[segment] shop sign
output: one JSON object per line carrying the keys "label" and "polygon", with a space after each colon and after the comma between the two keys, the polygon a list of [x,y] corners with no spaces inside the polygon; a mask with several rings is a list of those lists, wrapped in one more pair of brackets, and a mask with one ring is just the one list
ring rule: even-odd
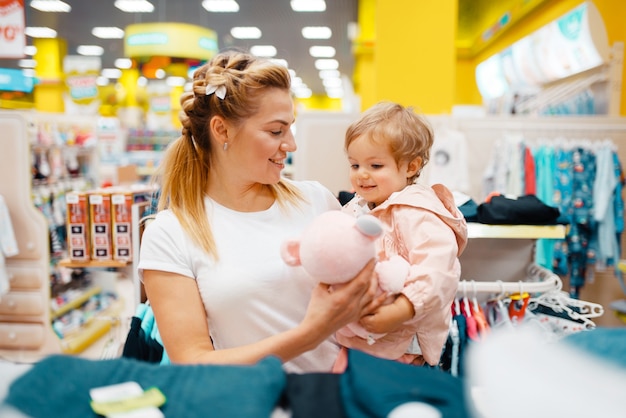
{"label": "shop sign", "polygon": [[25,35],[24,0],[0,0],[0,58],[20,58],[24,56],[25,40]]}
{"label": "shop sign", "polygon": [[218,40],[216,32],[207,28],[184,23],[170,22],[152,23],[141,23],[128,25],[125,29],[124,55],[131,58],[144,58],[157,56],[193,59],[205,61],[211,58],[218,50]]}
{"label": "shop sign", "polygon": [[150,105],[150,111],[156,113],[166,113],[171,110],[171,106],[170,102],[171,100],[169,96],[152,96],[149,101]]}
{"label": "shop sign", "polygon": [[32,92],[34,85],[34,81],[33,77],[25,76],[21,70],[15,69],[0,69],[0,90],[7,91],[16,91],[28,93]]}
{"label": "shop sign", "polygon": [[69,76],[66,81],[70,95],[73,100],[78,101],[85,99],[92,99],[96,98],[98,94],[97,83],[97,74],[92,75],[87,75]]}

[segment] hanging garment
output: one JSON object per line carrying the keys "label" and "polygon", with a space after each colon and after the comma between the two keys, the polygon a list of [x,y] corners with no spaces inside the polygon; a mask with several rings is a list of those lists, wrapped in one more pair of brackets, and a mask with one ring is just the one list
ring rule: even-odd
{"label": "hanging garment", "polygon": [[490,333],[490,326],[482,308],[475,300],[472,306],[472,312],[476,322],[478,333],[481,339]]}
{"label": "hanging garment", "polygon": [[0,195],[0,276],[0,298],[8,292],[10,286],[8,273],[6,269],[5,258],[17,255],[19,252],[17,243],[8,208],[3,196]]}
{"label": "hanging garment", "polygon": [[480,337],[478,331],[478,326],[476,318],[474,316],[467,297],[464,297],[461,306],[463,316],[464,315],[466,322],[466,333],[469,341],[479,341]]}
{"label": "hanging garment", "polygon": [[575,149],[572,156],[573,160],[573,194],[572,198],[573,212],[573,219],[568,236],[568,246],[569,252],[571,296],[577,298],[587,278],[589,264],[595,264],[597,251],[597,243],[592,242],[593,234],[596,224],[592,214],[593,210],[593,184],[596,172],[596,159],[594,153],[587,149],[579,147]]}
{"label": "hanging garment", "polygon": [[[536,194],[537,198],[547,205],[556,206],[554,200],[555,163],[554,148],[551,146],[542,145],[534,150],[536,181]],[[555,241],[554,239],[537,239],[535,247],[535,263],[545,268],[549,269],[553,268]]]}
{"label": "hanging garment", "polygon": [[169,357],[164,349],[162,340],[158,330],[152,309],[150,305],[146,303],[138,304],[135,314],[131,320],[131,325],[123,348],[122,357],[131,358],[164,365],[170,364]]}
{"label": "hanging garment", "polygon": [[525,146],[524,151],[524,194],[529,195],[529,194],[533,195],[537,193],[536,180],[536,175],[535,162],[534,157],[530,148]]}
{"label": "hanging garment", "polygon": [[427,181],[429,185],[440,184],[444,184],[448,189],[465,193],[469,193],[470,189],[469,178],[467,139],[463,133],[448,127],[443,126],[439,128],[435,128],[435,140],[431,149],[430,156],[430,162],[427,167]]}
{"label": "hanging garment", "polygon": [[619,260],[620,254],[616,231],[614,198],[618,180],[616,173],[616,169],[614,165],[613,152],[607,145],[597,150],[596,154],[597,170],[593,186],[593,199],[594,209],[593,214],[594,218],[597,223],[598,248],[597,261],[603,265],[614,265]]}

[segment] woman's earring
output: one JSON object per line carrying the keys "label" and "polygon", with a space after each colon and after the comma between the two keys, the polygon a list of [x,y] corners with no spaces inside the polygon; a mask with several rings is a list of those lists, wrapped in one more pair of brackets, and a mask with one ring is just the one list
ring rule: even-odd
{"label": "woman's earring", "polygon": [[223,150],[226,151],[228,147],[228,143],[226,141],[223,145]]}

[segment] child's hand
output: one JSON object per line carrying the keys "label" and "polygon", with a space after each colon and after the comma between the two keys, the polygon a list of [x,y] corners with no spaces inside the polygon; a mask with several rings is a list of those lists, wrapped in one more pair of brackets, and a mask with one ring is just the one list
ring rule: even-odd
{"label": "child's hand", "polygon": [[394,331],[403,325],[403,323],[411,319],[415,314],[413,306],[406,296],[400,294],[393,303],[382,306],[372,313],[361,317],[359,322],[368,332],[380,334]]}

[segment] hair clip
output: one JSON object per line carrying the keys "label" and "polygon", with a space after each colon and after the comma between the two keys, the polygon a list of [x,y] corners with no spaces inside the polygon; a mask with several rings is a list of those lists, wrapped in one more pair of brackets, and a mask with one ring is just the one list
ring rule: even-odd
{"label": "hair clip", "polygon": [[225,98],[226,92],[226,88],[224,85],[218,86],[220,87],[210,84],[209,83],[206,87],[206,95],[210,95],[214,93],[219,98],[223,100]]}

